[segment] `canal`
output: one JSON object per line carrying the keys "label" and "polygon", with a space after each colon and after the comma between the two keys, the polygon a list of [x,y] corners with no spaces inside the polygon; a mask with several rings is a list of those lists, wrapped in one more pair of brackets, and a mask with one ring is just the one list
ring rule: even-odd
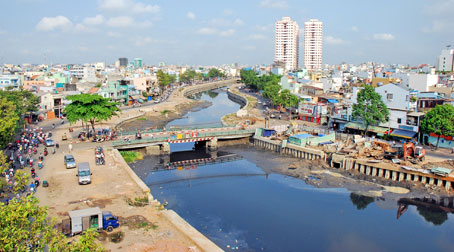
{"label": "canal", "polygon": [[[266,154],[249,146],[239,146],[222,148],[217,153],[207,153],[202,150],[193,150],[191,143],[171,146],[173,153],[169,156],[152,156],[130,165],[150,188],[152,195],[161,202],[168,202],[167,208],[175,211],[198,230],[226,251],[433,251],[452,251],[454,246],[452,235],[454,228],[454,221],[451,213],[452,207],[442,208],[435,204],[424,202],[418,199],[401,199],[381,197],[369,197],[341,188],[318,188],[306,183],[302,180],[275,173],[271,167],[282,165],[283,157],[270,152]],[[187,124],[201,121],[213,123],[224,114],[213,115],[219,110],[210,107],[197,112],[193,112],[174,125]],[[223,96],[224,92],[219,92],[216,97],[210,97],[213,107],[224,108],[229,106]],[[180,166],[175,162],[192,159],[192,163]],[[403,210],[397,219],[399,204]]]}

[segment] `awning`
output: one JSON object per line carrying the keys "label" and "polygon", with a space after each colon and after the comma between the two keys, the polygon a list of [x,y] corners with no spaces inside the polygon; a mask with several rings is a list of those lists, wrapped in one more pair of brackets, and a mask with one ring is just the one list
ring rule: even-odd
{"label": "awning", "polygon": [[398,129],[396,129],[389,135],[393,136],[407,139],[411,139],[418,133],[416,132],[410,131]]}
{"label": "awning", "polygon": [[339,102],[335,99],[328,99],[328,102],[331,103],[337,103]]}
{"label": "awning", "polygon": [[[377,126],[370,126],[368,127],[368,131],[370,131],[376,133],[380,136],[381,136],[385,135],[388,129],[383,127]],[[350,122],[345,125],[346,128],[356,129],[359,130],[364,131],[366,128],[362,123]]]}

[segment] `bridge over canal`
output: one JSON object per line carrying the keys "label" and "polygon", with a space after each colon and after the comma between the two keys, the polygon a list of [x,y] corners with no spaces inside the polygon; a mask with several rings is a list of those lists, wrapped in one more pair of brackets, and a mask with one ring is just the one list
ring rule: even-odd
{"label": "bridge over canal", "polygon": [[112,144],[114,148],[122,150],[131,149],[146,148],[148,154],[164,154],[170,152],[170,143],[176,143],[194,142],[198,145],[201,146],[205,145],[209,150],[216,150],[218,146],[218,141],[226,141],[252,137],[255,133],[255,129],[246,129],[238,127],[210,127],[208,128],[184,126],[186,127],[175,127],[175,126],[167,130],[151,130],[141,132],[141,139],[136,139],[136,132],[121,132],[119,135],[119,140],[114,141]]}

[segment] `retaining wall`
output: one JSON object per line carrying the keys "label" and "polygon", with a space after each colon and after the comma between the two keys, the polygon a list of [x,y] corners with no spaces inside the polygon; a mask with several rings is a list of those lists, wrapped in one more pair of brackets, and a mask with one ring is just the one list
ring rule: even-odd
{"label": "retaining wall", "polygon": [[[207,238],[188,223],[175,212],[172,210],[163,210],[162,215],[166,217],[179,231],[183,233],[189,238],[200,248],[204,251],[209,252],[222,252],[223,250],[217,246],[217,245]],[[117,149],[112,149],[112,156],[127,173],[130,177],[138,186],[143,192],[147,194],[150,202],[153,200],[153,196],[151,195],[150,190],[146,184],[141,180],[124,160],[120,153]]]}
{"label": "retaining wall", "polygon": [[321,159],[328,161],[330,166],[334,168],[349,170],[354,170],[365,175],[375,177],[379,177],[395,181],[409,181],[421,183],[425,185],[436,186],[443,188],[448,191],[454,191],[454,177],[445,177],[404,169],[398,166],[387,163],[372,163],[367,160],[363,160],[345,157],[344,155],[334,154],[328,154],[323,151],[295,145],[291,144],[282,145],[280,141],[274,141],[263,137],[253,136],[254,146],[302,159],[314,160]]}
{"label": "retaining wall", "polygon": [[202,84],[186,87],[188,88],[185,88],[183,95],[187,97],[193,95],[197,93],[203,92],[205,91],[228,86],[235,84],[237,79],[229,79],[231,80],[226,80],[208,83],[206,84]]}

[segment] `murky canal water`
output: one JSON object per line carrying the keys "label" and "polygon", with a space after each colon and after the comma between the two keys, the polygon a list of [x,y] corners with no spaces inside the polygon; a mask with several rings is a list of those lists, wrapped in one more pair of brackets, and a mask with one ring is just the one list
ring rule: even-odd
{"label": "murky canal water", "polygon": [[[221,150],[216,153],[207,153],[199,151],[191,151],[193,145],[189,144],[172,145],[172,156],[150,157],[131,165],[138,175],[146,182],[155,198],[162,202],[168,201],[167,208],[174,210],[192,225],[226,251],[269,251],[273,252],[286,251],[453,251],[454,245],[453,235],[454,227],[454,217],[450,212],[453,208],[441,208],[435,204],[409,199],[402,199],[409,208],[397,219],[399,205],[397,201],[384,198],[373,198],[359,195],[342,188],[320,189],[307,184],[302,180],[274,173],[262,168],[262,164],[275,162],[280,156],[270,152],[267,160],[256,161],[262,150],[254,150],[246,146],[238,146],[234,153],[247,153],[247,157],[242,159],[236,155]],[[198,112],[190,113],[187,118],[174,121],[172,125],[190,124],[194,122],[212,122],[218,120],[223,114],[216,113],[219,109],[232,108],[224,92],[219,92],[217,96],[212,98],[213,106]],[[175,161],[203,159],[207,164],[198,164],[178,165]],[[167,165],[171,165],[171,170],[163,170]]]}

